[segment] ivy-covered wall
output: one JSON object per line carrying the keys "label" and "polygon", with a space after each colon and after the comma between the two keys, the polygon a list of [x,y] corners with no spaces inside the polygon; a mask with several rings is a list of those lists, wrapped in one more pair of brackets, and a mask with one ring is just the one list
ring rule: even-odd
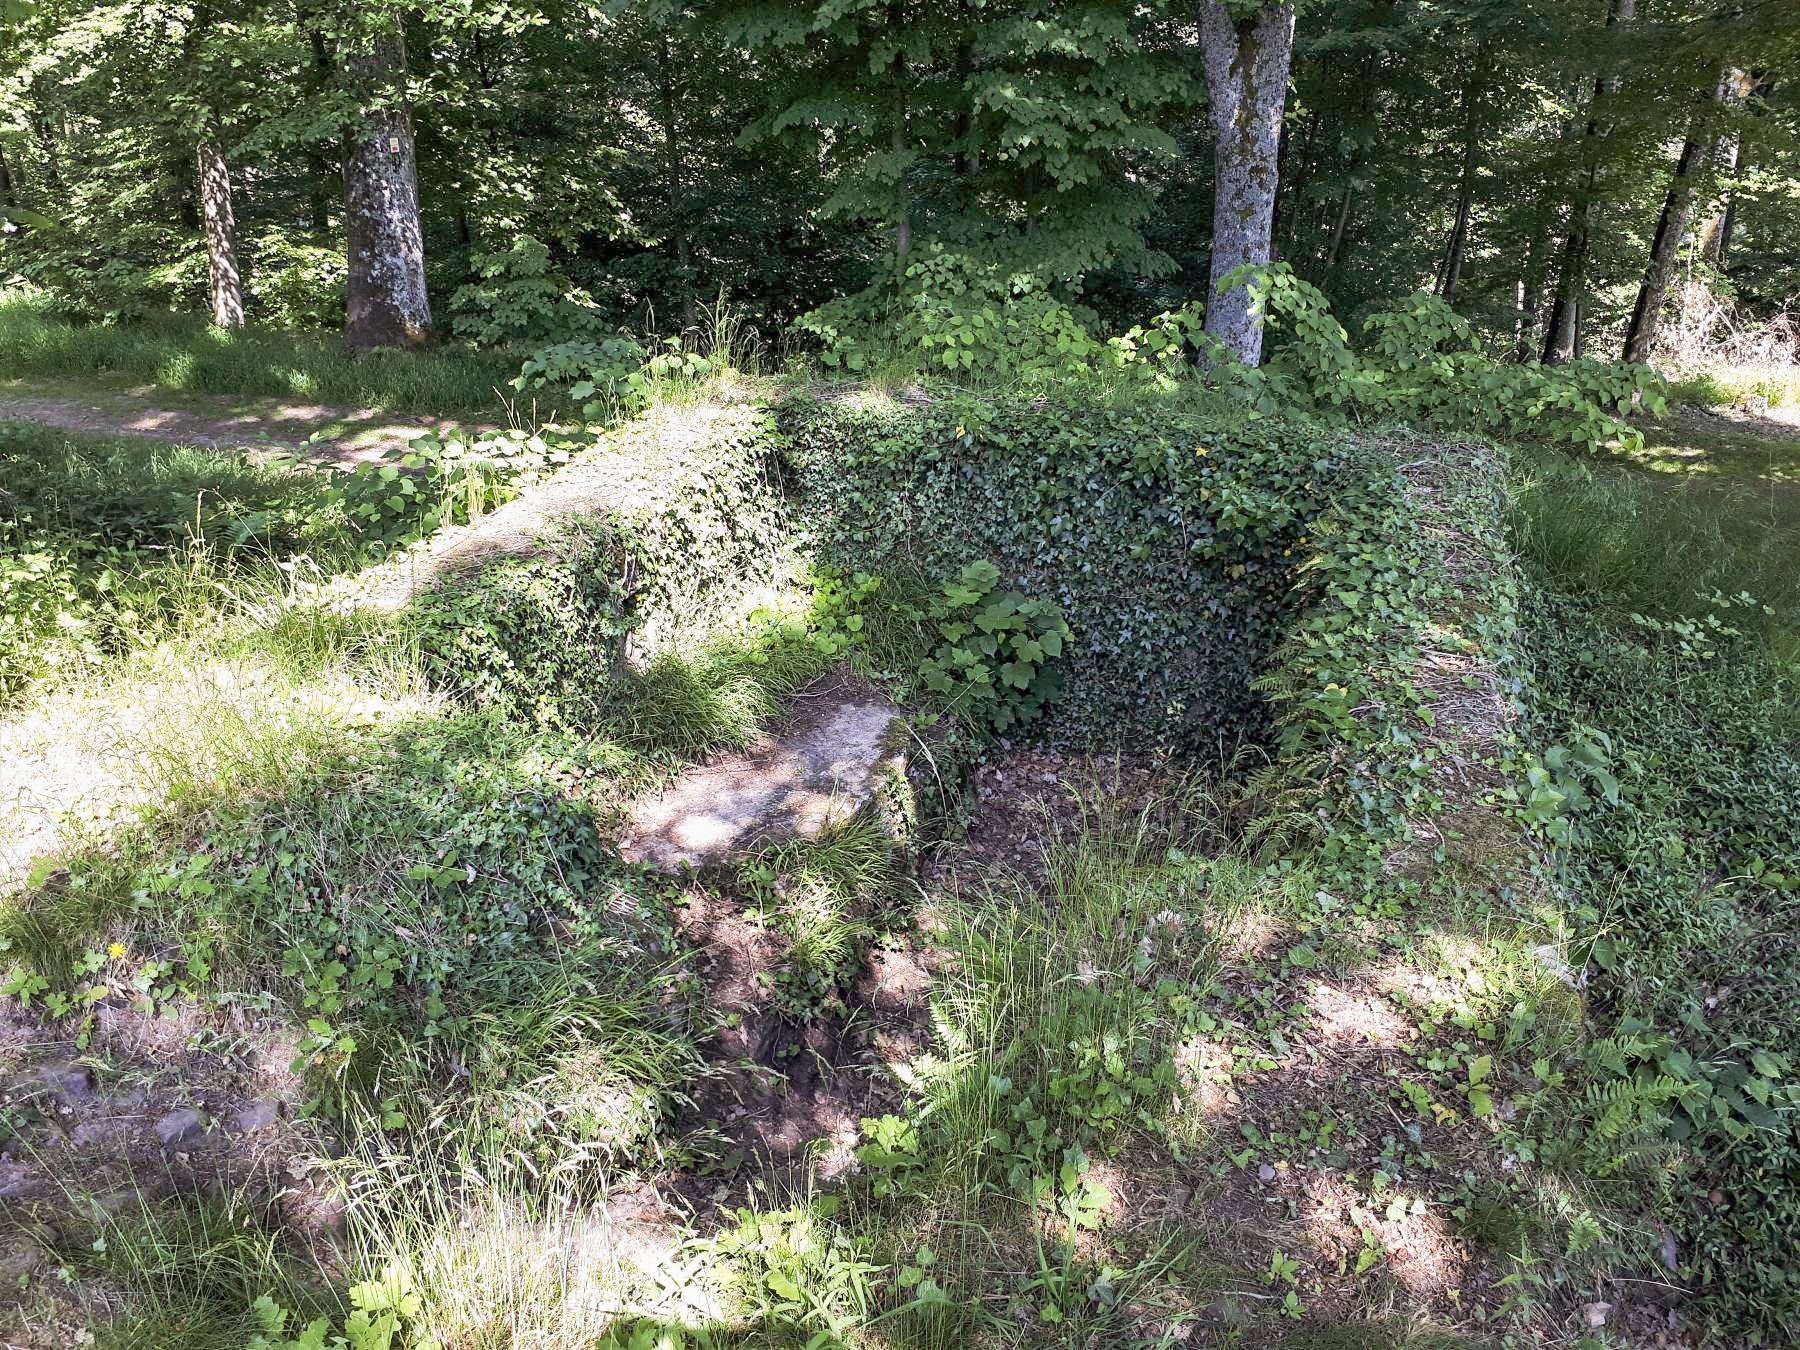
{"label": "ivy-covered wall", "polygon": [[1505,531],[1506,460],[1493,445],[1401,429],[1361,434],[1354,452],[1363,467],[1359,491],[1344,493],[1320,520],[1293,590],[1298,610],[1257,685],[1278,721],[1278,769],[1299,788],[1320,879],[1354,910],[1392,912],[1452,862],[1476,875],[1501,877],[1523,895],[1543,883],[1526,875],[1537,861],[1516,815],[1504,801],[1517,774],[1523,671],[1518,625],[1521,581]]}
{"label": "ivy-covered wall", "polygon": [[627,423],[579,454],[540,489],[467,528],[444,532],[390,568],[403,583],[380,598],[416,630],[428,669],[446,690],[546,722],[580,714],[628,659],[640,666],[673,647],[699,640],[746,609],[752,596],[792,580],[796,564],[789,513],[776,459],[779,437],[767,411],[742,403],[661,409]]}
{"label": "ivy-covered wall", "polygon": [[940,580],[977,558],[997,564],[1005,585],[1060,606],[1076,637],[1059,662],[1066,688],[1034,728],[1051,743],[1098,747],[1121,744],[1196,750],[1262,727],[1262,702],[1250,687],[1292,618],[1291,587],[1313,520],[1360,475],[1331,434],[1236,411],[1201,413],[1178,406],[1120,409],[1048,401],[950,399],[910,405],[889,401],[792,398],[777,409],[798,477],[798,509],[820,563],[885,572],[911,565]]}

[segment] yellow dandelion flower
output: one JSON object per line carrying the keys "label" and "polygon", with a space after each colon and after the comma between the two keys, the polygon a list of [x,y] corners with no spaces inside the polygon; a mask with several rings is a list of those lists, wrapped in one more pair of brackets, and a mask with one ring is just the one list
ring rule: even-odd
{"label": "yellow dandelion flower", "polygon": [[114,941],[106,948],[109,959],[117,961],[123,958],[126,954],[127,949],[122,942]]}

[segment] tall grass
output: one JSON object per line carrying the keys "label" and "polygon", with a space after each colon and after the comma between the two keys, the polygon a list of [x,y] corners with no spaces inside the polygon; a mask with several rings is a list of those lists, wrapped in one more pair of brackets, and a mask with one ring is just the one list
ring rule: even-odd
{"label": "tall grass", "polygon": [[505,411],[502,393],[523,359],[521,352],[480,350],[450,343],[422,354],[382,350],[358,356],[333,336],[252,326],[236,332],[220,330],[191,317],[168,315],[126,324],[78,323],[62,316],[34,297],[15,294],[0,297],[0,379],[34,378],[104,384],[141,383],[188,395],[277,398],[346,407],[451,417],[502,417]]}
{"label": "tall grass", "polygon": [[1744,592],[1770,611],[1763,618],[1763,635],[1777,655],[1800,656],[1800,500],[1794,494],[1662,485],[1624,468],[1589,464],[1549,450],[1521,450],[1510,526],[1519,552],[1558,590],[1604,598],[1613,606],[1666,616],[1704,612],[1714,592],[1730,598]]}
{"label": "tall grass", "polygon": [[1759,397],[1765,400],[1770,409],[1800,405],[1800,365],[1788,363],[1744,366],[1707,366],[1688,371],[1672,382],[1671,393],[1675,402],[1710,407],[1726,407]]}

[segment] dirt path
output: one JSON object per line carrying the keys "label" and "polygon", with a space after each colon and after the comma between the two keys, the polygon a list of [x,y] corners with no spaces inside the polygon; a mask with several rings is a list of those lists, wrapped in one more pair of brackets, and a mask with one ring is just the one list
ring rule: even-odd
{"label": "dirt path", "polygon": [[323,464],[346,467],[378,458],[391,449],[402,449],[422,432],[487,428],[443,419],[403,417],[372,409],[350,409],[272,399],[174,398],[152,385],[113,391],[73,391],[14,381],[0,382],[0,421],[25,422],[70,431],[149,438],[190,445],[290,454]]}

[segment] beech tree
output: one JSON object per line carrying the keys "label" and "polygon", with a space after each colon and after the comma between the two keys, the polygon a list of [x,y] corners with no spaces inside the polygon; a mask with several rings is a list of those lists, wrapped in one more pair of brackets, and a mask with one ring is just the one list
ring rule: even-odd
{"label": "beech tree", "polygon": [[1653,353],[1660,317],[1678,263],[1680,245],[1688,233],[1711,166],[1720,153],[1726,132],[1713,126],[1711,112],[1742,99],[1748,91],[1748,80],[1743,72],[1729,66],[1721,72],[1711,96],[1711,108],[1696,114],[1695,123],[1684,140],[1651,242],[1649,258],[1624,343],[1623,360],[1649,362]]}
{"label": "beech tree", "polygon": [[228,166],[217,140],[207,136],[200,141],[196,156],[206,247],[209,298],[213,323],[223,328],[240,328],[244,322],[243,290],[236,249],[234,212]]}
{"label": "beech tree", "polygon": [[[1547,326],[1543,358],[1547,362],[1567,361],[1578,354],[1580,343],[1580,314],[1586,291],[1588,255],[1591,241],[1592,220],[1604,173],[1604,144],[1611,132],[1608,106],[1619,90],[1618,56],[1608,52],[1602,72],[1596,77],[1582,133],[1582,159],[1579,179],[1572,204],[1561,257],[1555,298]],[[1609,31],[1636,18],[1637,0],[1610,0],[1606,22]]]}
{"label": "beech tree", "polygon": [[397,19],[377,17],[361,33],[354,28],[343,38],[338,65],[350,93],[358,100],[360,115],[348,133],[344,161],[347,304],[343,337],[354,348],[423,346],[430,338],[432,321],[425,277],[425,257],[412,116],[406,90],[407,71],[404,39]]}
{"label": "beech tree", "polygon": [[1278,158],[1295,26],[1294,3],[1244,3],[1240,0],[1201,0],[1199,11],[1202,52],[1214,139],[1214,194],[1210,272],[1205,328],[1248,366],[1260,363],[1263,334],[1247,285],[1240,284],[1221,294],[1222,280],[1240,265],[1270,262],[1272,229],[1279,174]]}
{"label": "beech tree", "polygon": [[211,5],[196,4],[182,41],[184,72],[189,88],[185,101],[197,141],[195,163],[200,202],[199,223],[203,231],[207,270],[209,306],[213,323],[221,328],[234,329],[244,325],[243,287],[237,254],[235,217],[229,168],[220,139],[220,119],[215,87],[209,77],[208,54],[203,48],[216,17]]}

